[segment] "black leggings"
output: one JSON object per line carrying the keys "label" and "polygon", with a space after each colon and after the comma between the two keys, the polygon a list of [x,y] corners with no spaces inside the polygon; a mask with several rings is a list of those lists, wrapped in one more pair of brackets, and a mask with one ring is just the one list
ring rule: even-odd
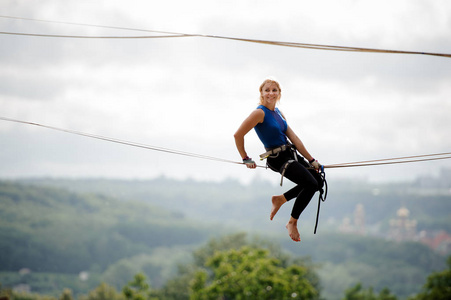
{"label": "black leggings", "polygon": [[294,219],[298,219],[300,215],[307,206],[315,193],[317,191],[321,188],[322,183],[321,178],[315,170],[311,169],[306,169],[309,167],[303,158],[296,153],[296,154],[290,148],[273,156],[268,157],[267,164],[273,171],[282,173],[284,164],[290,160],[294,160],[294,156],[297,155],[297,160],[289,164],[284,173],[284,177],[297,184],[295,187],[284,193],[284,195],[287,201],[296,198],[295,202],[293,206],[291,215]]}

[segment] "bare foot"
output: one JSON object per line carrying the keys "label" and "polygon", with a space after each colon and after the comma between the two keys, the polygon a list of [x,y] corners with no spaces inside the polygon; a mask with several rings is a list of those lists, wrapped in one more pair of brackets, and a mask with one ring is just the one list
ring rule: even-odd
{"label": "bare foot", "polygon": [[278,196],[273,196],[272,199],[272,206],[270,216],[270,220],[273,220],[274,217],[282,205],[287,201],[284,195],[280,195]]}
{"label": "bare foot", "polygon": [[285,225],[288,230],[289,235],[293,241],[298,242],[300,242],[301,241],[299,231],[298,233],[297,224],[297,220],[292,217],[291,217],[289,222]]}

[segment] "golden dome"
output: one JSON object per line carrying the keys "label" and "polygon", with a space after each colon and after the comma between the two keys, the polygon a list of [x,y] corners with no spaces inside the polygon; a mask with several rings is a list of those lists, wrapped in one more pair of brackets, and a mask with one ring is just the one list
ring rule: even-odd
{"label": "golden dome", "polygon": [[397,216],[401,218],[405,218],[409,217],[410,211],[406,208],[405,207],[401,207],[397,212]]}

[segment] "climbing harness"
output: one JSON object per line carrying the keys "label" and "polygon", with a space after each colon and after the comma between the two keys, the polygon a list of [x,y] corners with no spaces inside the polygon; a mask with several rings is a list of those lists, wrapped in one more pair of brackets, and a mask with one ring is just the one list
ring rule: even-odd
{"label": "climbing harness", "polygon": [[276,148],[271,149],[267,149],[268,151],[260,155],[260,160],[263,160],[271,156],[277,157],[281,151],[282,152],[288,150],[292,151],[292,152],[294,159],[290,160],[289,160],[282,166],[280,170],[281,176],[280,186],[284,185],[283,184],[283,181],[284,175],[289,165],[294,162],[298,160],[295,147],[291,144],[287,144]]}
{"label": "climbing harness", "polygon": [[267,158],[272,155],[275,155],[286,150],[294,147],[294,145],[290,144],[286,144],[288,145],[283,145],[279,147],[271,149],[270,149],[266,152],[260,155],[260,160],[263,160]]}
{"label": "climbing harness", "polygon": [[[266,152],[260,155],[260,159],[263,160],[271,156],[278,157],[279,153],[288,150],[292,152],[294,159],[289,160],[283,164],[280,170],[281,176],[280,186],[282,186],[285,173],[290,164],[298,161],[298,157],[295,146],[291,144],[287,144],[273,149],[270,149]],[[321,182],[318,192],[319,190],[318,204],[315,225],[314,234],[316,234],[319,218],[320,208],[321,202],[323,202],[327,199],[328,187],[325,174],[324,166],[322,164],[317,173],[314,174],[314,177]],[[314,169],[309,162],[310,167],[307,169]]]}

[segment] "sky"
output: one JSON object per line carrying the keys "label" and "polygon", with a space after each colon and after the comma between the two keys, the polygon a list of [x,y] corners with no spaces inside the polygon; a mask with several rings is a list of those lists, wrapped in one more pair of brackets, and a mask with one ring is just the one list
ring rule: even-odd
{"label": "sky", "polygon": [[[451,126],[451,59],[437,56],[330,51],[283,47],[204,37],[148,39],[80,39],[19,36],[0,34],[0,116],[129,141],[236,161],[241,161],[232,136],[241,123],[258,105],[260,83],[268,77],[278,79],[283,89],[279,106],[291,127],[304,143],[311,154],[323,164],[327,164],[425,154],[451,152],[450,130]],[[356,1],[269,1],[265,0],[195,1],[144,1],[132,0],[102,1],[2,0],[0,16],[173,32],[304,43],[427,52],[451,53],[451,2],[446,0]],[[106,142],[34,126],[0,121],[0,178],[9,179],[28,177],[103,178],[149,179],[161,176],[172,178],[217,181],[233,178],[246,183],[258,178],[279,182],[279,175],[263,168],[249,170],[240,165],[175,155]],[[408,164],[328,170],[328,178],[351,178],[375,181],[397,181],[438,175],[442,169],[451,168],[451,160]],[[0,17],[0,31],[43,34],[91,36],[133,36],[152,35],[146,32],[6,18]],[[261,165],[258,156],[265,150],[252,130],[246,137],[246,151]]]}

